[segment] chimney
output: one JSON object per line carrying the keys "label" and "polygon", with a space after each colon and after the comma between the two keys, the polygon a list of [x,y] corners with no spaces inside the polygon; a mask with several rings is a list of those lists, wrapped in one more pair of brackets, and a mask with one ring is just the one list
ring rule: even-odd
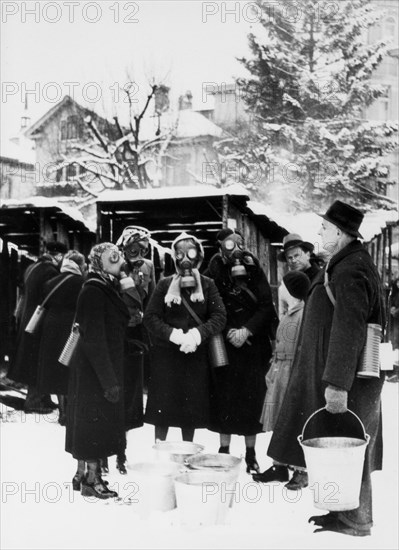
{"label": "chimney", "polygon": [[193,97],[192,93],[189,89],[185,94],[180,96],[179,99],[179,110],[191,110],[192,108],[192,101]]}
{"label": "chimney", "polygon": [[170,105],[169,94],[170,88],[164,85],[159,85],[156,90],[154,95],[155,103],[155,114],[159,115],[160,114],[168,110]]}

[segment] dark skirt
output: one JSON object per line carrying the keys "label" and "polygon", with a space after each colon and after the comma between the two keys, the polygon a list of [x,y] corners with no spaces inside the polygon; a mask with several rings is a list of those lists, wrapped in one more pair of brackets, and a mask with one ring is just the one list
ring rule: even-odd
{"label": "dark skirt", "polygon": [[200,345],[196,352],[187,354],[180,352],[178,346],[171,347],[153,346],[151,356],[151,371],[148,392],[148,399],[144,421],[157,426],[167,426],[185,428],[208,428],[210,421],[210,369],[207,357],[207,345]]}
{"label": "dark skirt", "polygon": [[143,345],[143,341],[141,327],[129,327],[127,333],[127,338],[125,343],[124,360],[124,390],[125,412],[125,426],[126,430],[137,428],[142,426],[144,421],[143,404],[143,377],[145,350]]}

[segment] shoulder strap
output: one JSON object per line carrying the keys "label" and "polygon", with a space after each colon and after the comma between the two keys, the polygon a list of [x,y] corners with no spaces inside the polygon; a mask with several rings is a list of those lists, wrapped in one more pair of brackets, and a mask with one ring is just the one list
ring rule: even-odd
{"label": "shoulder strap", "polygon": [[44,307],[45,304],[49,299],[61,285],[74,275],[70,274],[69,274],[56,285],[49,293],[42,302],[41,307]]}
{"label": "shoulder strap", "polygon": [[99,283],[99,284],[107,287],[108,286],[106,282],[100,279],[89,279],[84,282],[83,285],[84,286],[88,285],[90,283]]}
{"label": "shoulder strap", "polygon": [[202,323],[201,319],[199,317],[194,311],[183,296],[181,296],[181,299],[183,304],[194,319],[200,326]]}
{"label": "shoulder strap", "polygon": [[35,269],[36,268],[42,263],[40,262],[38,262],[30,266],[26,269],[30,269],[28,268],[31,267],[31,268],[28,274],[27,274],[25,279],[23,283],[24,283],[25,286],[29,278]]}
{"label": "shoulder strap", "polygon": [[327,269],[328,267],[328,263],[325,268],[324,277],[324,286],[326,290],[328,296],[334,307],[335,307],[336,303],[336,301],[329,284]]}

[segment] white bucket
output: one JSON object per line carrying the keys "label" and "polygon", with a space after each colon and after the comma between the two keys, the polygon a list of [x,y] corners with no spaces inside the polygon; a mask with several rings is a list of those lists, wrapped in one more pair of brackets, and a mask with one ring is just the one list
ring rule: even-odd
{"label": "white bucket", "polygon": [[319,509],[334,511],[342,511],[355,509],[359,507],[359,499],[365,452],[367,446],[369,442],[369,435],[365,434],[364,427],[360,419],[351,411],[361,424],[364,434],[364,439],[348,437],[321,437],[304,440],[304,432],[308,422],[316,414],[325,408],[318,410],[309,417],[303,428],[302,435],[298,436],[298,440],[303,449],[309,480],[309,488],[313,491],[314,506]]}
{"label": "white bucket", "polygon": [[155,460],[176,462],[180,464],[185,464],[188,458],[204,450],[204,446],[192,442],[184,441],[179,441],[175,442],[171,441],[158,441],[153,447],[155,456]]}
{"label": "white bucket", "polygon": [[179,465],[173,462],[140,462],[132,465],[131,469],[133,481],[137,484],[137,491],[134,498],[137,499],[137,508],[141,515],[145,517],[154,511],[168,511],[176,508],[176,498],[174,480],[175,476],[179,474],[180,470]]}
{"label": "white bucket", "polygon": [[235,478],[231,472],[221,471],[212,471],[199,470],[195,471],[188,471],[175,477],[175,484],[178,514],[181,526],[193,528],[197,527],[224,524],[226,520],[232,493],[236,490],[235,483]]}

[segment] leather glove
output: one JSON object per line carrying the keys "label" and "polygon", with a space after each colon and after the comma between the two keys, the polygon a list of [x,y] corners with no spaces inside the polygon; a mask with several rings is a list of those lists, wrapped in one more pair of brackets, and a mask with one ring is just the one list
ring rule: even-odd
{"label": "leather glove", "polygon": [[120,398],[121,389],[119,385],[115,385],[105,390],[104,395],[107,400],[112,403],[116,403],[119,402]]}
{"label": "leather glove", "polygon": [[182,329],[178,329],[174,328],[169,338],[169,341],[175,344],[180,346],[182,344],[184,335]]}
{"label": "leather glove", "polygon": [[326,410],[333,414],[343,413],[348,410],[347,405],[348,393],[347,391],[331,385],[328,385],[325,390]]}
{"label": "leather glove", "polygon": [[195,352],[198,346],[197,345],[195,338],[192,333],[191,334],[190,331],[183,335],[183,341],[180,347],[180,351],[187,354],[187,353],[191,353]]}

